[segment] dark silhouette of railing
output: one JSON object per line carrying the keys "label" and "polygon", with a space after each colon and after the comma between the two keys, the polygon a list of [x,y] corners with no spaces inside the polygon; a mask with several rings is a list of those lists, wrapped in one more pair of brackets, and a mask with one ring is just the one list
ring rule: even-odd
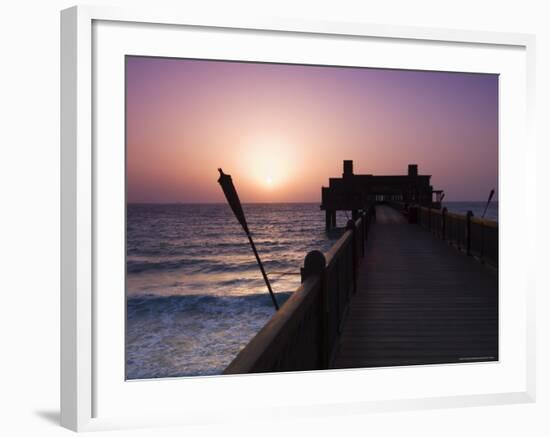
{"label": "dark silhouette of railing", "polygon": [[225,369],[223,374],[233,374],[282,371],[328,369],[333,360],[351,296],[356,289],[357,274],[359,263],[365,254],[365,246],[374,209],[369,207],[357,220],[349,220],[344,233],[325,255],[319,251],[311,251],[306,255],[301,273],[302,283],[279,310]]}
{"label": "dark silhouette of railing", "polygon": [[467,254],[476,257],[480,260],[493,266],[498,267],[498,222],[481,218],[475,217],[471,211],[466,214],[459,214],[448,212],[446,208],[440,209],[435,209],[416,206],[408,207],[409,211],[409,221],[414,223],[415,217],[417,223],[421,226],[431,231],[433,235],[450,243]]}

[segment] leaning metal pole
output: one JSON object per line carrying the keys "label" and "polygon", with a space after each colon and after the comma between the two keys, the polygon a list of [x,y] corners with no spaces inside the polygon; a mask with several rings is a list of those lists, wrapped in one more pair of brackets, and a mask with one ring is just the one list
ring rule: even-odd
{"label": "leaning metal pole", "polygon": [[258,264],[276,310],[280,309],[279,307],[272,289],[267,275],[264,268],[249,230],[243,210],[236,190],[233,184],[231,176],[227,174],[224,174],[221,168],[219,168],[220,175],[218,182],[221,186],[228,203],[237,219],[243,228],[247,236]]}
{"label": "leaning metal pole", "polygon": [[488,201],[487,202],[483,213],[481,217],[484,218],[487,211],[490,203],[494,195],[495,191],[496,190],[492,189],[489,195]]}

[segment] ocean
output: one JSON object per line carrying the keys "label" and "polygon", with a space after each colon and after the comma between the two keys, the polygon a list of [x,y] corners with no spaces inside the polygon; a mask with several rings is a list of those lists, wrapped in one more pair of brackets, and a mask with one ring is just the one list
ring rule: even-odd
{"label": "ocean", "polygon": [[[226,204],[129,204],[127,208],[127,270],[126,379],[139,379],[220,374],[236,355],[274,314],[272,303],[245,234]],[[288,204],[243,204],[244,210],[254,239],[279,303],[283,303],[300,284],[299,272],[306,254],[315,249],[326,252],[341,234],[342,228],[326,234],[324,227],[324,214],[317,203]],[[477,216],[482,214],[485,202],[445,202],[449,211],[464,213],[470,209]],[[497,221],[498,204],[492,204],[485,217]],[[338,226],[343,227],[349,217],[340,211],[337,217]]]}
{"label": "ocean", "polygon": [[[473,201],[463,202],[444,202],[442,206],[447,207],[448,211],[460,214],[466,214],[468,210],[471,210],[476,217],[481,217],[485,211],[486,202]],[[489,205],[485,214],[485,218],[494,221],[498,221],[498,201],[492,201]]]}

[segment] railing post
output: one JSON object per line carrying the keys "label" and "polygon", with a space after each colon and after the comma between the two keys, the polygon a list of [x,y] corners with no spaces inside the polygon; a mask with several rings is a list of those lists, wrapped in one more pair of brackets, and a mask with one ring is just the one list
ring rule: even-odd
{"label": "railing post", "polygon": [[319,329],[318,348],[319,369],[327,369],[329,366],[330,355],[329,332],[329,301],[328,290],[326,280],[326,260],[324,254],[317,250],[312,250],[306,256],[304,262],[304,266],[301,270],[301,279],[303,283],[311,275],[318,275],[320,279],[320,305],[318,329]]}
{"label": "railing post", "polygon": [[348,220],[347,224],[346,229],[352,231],[352,236],[351,240],[352,246],[352,270],[353,290],[354,294],[356,291],[356,282],[358,262],[357,249],[358,248],[357,243],[357,235],[355,222],[352,220]]}
{"label": "railing post", "polygon": [[366,211],[363,212],[362,220],[364,236],[364,239],[366,242],[368,230],[368,212]]}
{"label": "railing post", "polygon": [[468,210],[466,216],[466,253],[469,257],[471,254],[471,217],[473,216],[473,212],[470,210]]}
{"label": "railing post", "polygon": [[442,235],[442,240],[445,240],[446,238],[446,225],[447,211],[448,211],[446,207],[445,206],[442,210],[441,218],[442,222],[442,231],[441,229]]}
{"label": "railing post", "polygon": [[372,221],[373,213],[372,206],[369,206],[368,210],[367,211],[366,230],[366,237],[365,237],[368,241],[370,229]]}
{"label": "railing post", "polygon": [[430,232],[432,231],[432,225],[431,227],[432,217],[431,210],[431,206],[428,206],[427,212],[428,216],[428,222],[427,227]]}
{"label": "railing post", "polygon": [[480,262],[483,263],[484,263],[485,249],[485,225],[483,221],[480,226],[481,232],[480,251]]}
{"label": "railing post", "polygon": [[363,235],[362,242],[363,251],[362,253],[362,257],[364,257],[366,253],[366,242],[368,229],[367,228],[367,214],[363,211],[362,218]]}

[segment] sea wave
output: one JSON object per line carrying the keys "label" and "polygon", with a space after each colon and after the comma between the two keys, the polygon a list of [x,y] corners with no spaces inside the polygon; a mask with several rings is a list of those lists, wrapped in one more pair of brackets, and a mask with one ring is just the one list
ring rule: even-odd
{"label": "sea wave", "polygon": [[[255,293],[257,294],[239,295],[223,295],[201,294],[170,296],[159,296],[151,294],[146,294],[139,296],[132,296],[127,299],[127,315],[129,319],[140,313],[145,309],[148,313],[155,312],[169,313],[174,311],[179,312],[183,311],[196,310],[203,314],[210,312],[218,312],[221,308],[226,309],[240,311],[244,308],[267,308],[272,309],[272,302],[268,293]],[[292,293],[290,292],[281,292],[276,293],[277,301],[282,303],[288,299]]]}
{"label": "sea wave", "polygon": [[[151,271],[172,271],[182,269],[186,269],[186,273],[191,274],[197,274],[231,272],[244,272],[258,269],[257,263],[251,253],[247,260],[231,261],[227,259],[201,258],[188,258],[161,260],[127,260],[127,273],[136,274]],[[275,269],[288,267],[288,263],[283,255],[282,259],[267,259],[263,261],[264,266],[270,268]]]}
{"label": "sea wave", "polygon": [[[127,298],[126,353],[126,378],[131,379],[140,379],[160,377],[174,377],[219,374],[267,321],[273,316],[274,310],[270,296],[266,293],[236,296],[219,296],[204,294],[162,297],[151,295]],[[287,300],[291,293],[276,293],[277,302],[281,305]]]}

